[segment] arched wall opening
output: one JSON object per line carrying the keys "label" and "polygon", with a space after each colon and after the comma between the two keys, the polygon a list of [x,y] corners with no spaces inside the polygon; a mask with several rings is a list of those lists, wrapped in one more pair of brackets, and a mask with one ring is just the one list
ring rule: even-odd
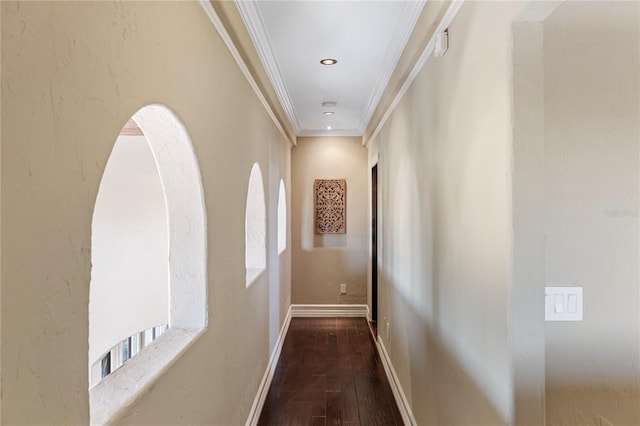
{"label": "arched wall opening", "polygon": [[280,182],[278,200],[278,240],[278,254],[282,253],[286,248],[287,244],[287,205],[286,194],[284,182],[281,178]]}
{"label": "arched wall opening", "polygon": [[151,328],[169,323],[169,244],[167,211],[161,181],[151,149],[144,135],[131,120],[117,139],[101,180],[92,220],[92,271],[90,291],[89,322],[90,347],[89,362],[91,387],[116,369],[152,340],[137,334]]}
{"label": "arched wall opening", "polygon": [[245,216],[245,250],[246,284],[247,287],[255,281],[262,271],[266,269],[266,215],[264,189],[262,174],[258,163],[254,163],[251,170],[248,187]]}
{"label": "arched wall opening", "polygon": [[[104,256],[113,258],[118,245],[112,245],[107,249],[99,247],[101,230],[96,221],[104,218],[102,209],[105,196],[102,191],[110,186],[112,172],[121,171],[120,161],[133,149],[146,153],[145,168],[147,176],[140,180],[139,189],[147,185],[154,188],[154,213],[145,212],[134,222],[139,225],[150,213],[155,219],[153,240],[155,257],[153,265],[158,268],[153,278],[155,289],[166,296],[154,310],[153,321],[161,321],[152,333],[155,337],[165,323],[169,330],[153,342],[154,351],[142,351],[116,371],[106,377],[90,389],[90,411],[92,423],[106,423],[135,398],[149,388],[174,359],[182,353],[207,325],[206,214],[200,172],[188,133],[182,124],[166,106],[148,104],[131,117],[146,140],[137,140],[134,146],[126,146],[125,139],[117,141],[106,168],[97,198],[92,227],[92,272],[89,308],[89,366],[102,356],[109,347],[145,330],[151,320],[147,318],[142,322],[137,307],[141,307],[148,301],[135,299],[126,305],[133,312],[123,312],[118,299],[132,296],[126,291],[118,291],[117,295],[104,300],[98,296],[117,290],[118,285],[102,275],[101,266],[106,263]],[[104,338],[96,318],[97,314],[108,315],[113,323],[115,318],[124,317],[119,331]],[[131,209],[126,205],[141,204],[141,200],[132,200],[122,196],[119,222],[112,222],[111,226],[131,223]],[[146,239],[139,226],[133,228],[119,229],[119,234],[134,233],[138,240]],[[125,178],[117,180],[121,195],[132,193]],[[164,222],[159,217],[160,196],[164,203]],[[148,154],[152,154],[157,172],[155,179],[150,172],[153,168]],[[140,260],[149,253],[129,253]],[[129,170],[134,171],[142,164],[129,164]],[[137,274],[144,274],[145,268],[141,268]],[[130,386],[133,379],[137,386]]]}

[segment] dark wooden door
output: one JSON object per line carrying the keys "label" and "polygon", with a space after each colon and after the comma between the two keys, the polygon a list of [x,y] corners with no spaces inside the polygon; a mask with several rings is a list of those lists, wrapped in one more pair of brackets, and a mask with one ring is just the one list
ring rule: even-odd
{"label": "dark wooden door", "polygon": [[376,164],[372,169],[371,173],[372,189],[372,211],[371,231],[372,239],[372,269],[371,273],[372,279],[372,310],[371,317],[372,321],[377,322],[378,312],[378,249],[378,242],[377,233],[378,229],[377,224],[378,198],[378,165]]}

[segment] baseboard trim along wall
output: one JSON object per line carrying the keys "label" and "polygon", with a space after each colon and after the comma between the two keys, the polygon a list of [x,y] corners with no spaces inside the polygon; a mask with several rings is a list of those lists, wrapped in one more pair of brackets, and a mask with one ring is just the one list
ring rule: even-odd
{"label": "baseboard trim along wall", "polygon": [[277,366],[284,342],[290,323],[292,316],[292,306],[290,306],[281,329],[262,380],[259,387],[250,412],[245,425],[248,426],[253,426],[257,425],[261,413]]}
{"label": "baseboard trim along wall", "polygon": [[395,399],[405,425],[409,425],[413,426],[417,424],[411,408],[398,378],[389,357],[381,338],[376,338],[376,344],[386,373]]}
{"label": "baseboard trim along wall", "polygon": [[291,309],[292,317],[362,317],[369,318],[369,309],[367,305],[353,304],[292,304]]}

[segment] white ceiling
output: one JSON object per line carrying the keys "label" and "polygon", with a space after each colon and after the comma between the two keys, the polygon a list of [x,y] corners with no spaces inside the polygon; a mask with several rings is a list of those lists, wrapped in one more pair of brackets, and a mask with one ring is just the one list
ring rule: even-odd
{"label": "white ceiling", "polygon": [[[382,1],[252,1],[236,0],[236,4],[282,105],[293,128],[298,136],[358,136],[362,135],[385,88],[425,2],[392,0]],[[337,65],[327,66],[319,64],[322,58],[334,58],[338,60]],[[331,109],[321,107],[324,101],[337,102],[337,106]],[[336,111],[332,116],[323,115],[326,110]]]}

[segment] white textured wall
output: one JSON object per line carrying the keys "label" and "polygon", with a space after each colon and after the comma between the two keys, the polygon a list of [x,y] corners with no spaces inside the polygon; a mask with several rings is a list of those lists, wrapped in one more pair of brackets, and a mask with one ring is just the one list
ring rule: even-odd
{"label": "white textured wall", "polygon": [[265,204],[264,187],[261,169],[257,163],[251,169],[247,193],[245,220],[245,261],[247,272],[247,286],[259,271],[263,270],[266,266],[266,219]]}
{"label": "white textured wall", "polygon": [[612,424],[619,425],[640,425],[640,277],[639,273],[640,243],[639,235],[640,175],[640,4],[636,2],[566,2],[544,24],[545,216],[546,285],[555,286],[582,286],[584,293],[584,321],[575,323],[546,322],[546,425]]}
{"label": "white textured wall", "polygon": [[89,313],[89,366],[95,363],[103,354],[120,341],[136,333],[154,326],[169,323],[169,276],[168,263],[169,247],[167,213],[161,181],[151,150],[144,136],[118,136],[101,181],[94,211],[92,226],[92,262]]}
{"label": "white textured wall", "polygon": [[[89,424],[87,361],[89,330],[88,312],[91,264],[91,221],[99,185],[114,143],[124,122],[142,107],[156,102],[168,106],[185,126],[191,138],[201,174],[207,226],[208,327],[198,340],[117,420],[123,424],[244,424],[266,367],[290,297],[286,280],[290,264],[288,255],[277,256],[276,224],[278,183],[282,177],[289,186],[290,145],[275,126],[197,2],[60,2],[18,3],[2,1],[2,12],[2,344],[2,424]],[[249,174],[253,163],[259,162],[266,182],[268,269],[248,290],[245,285],[244,214]]]}
{"label": "white textured wall", "polygon": [[285,186],[283,180],[281,180],[279,185],[278,198],[278,208],[277,212],[278,218],[277,222],[278,242],[278,253],[280,253],[286,249],[287,245],[288,232],[287,219],[287,199]]}
{"label": "white textured wall", "polygon": [[[367,215],[368,210],[367,167],[367,150],[362,146],[360,137],[326,137],[322,138],[298,138],[298,144],[292,151],[292,219],[292,302],[299,304],[323,304],[350,303],[367,304],[367,253],[369,230]],[[346,201],[346,234],[314,234],[314,179],[346,179],[347,194]],[[347,283],[347,295],[340,295],[340,283]]]}

